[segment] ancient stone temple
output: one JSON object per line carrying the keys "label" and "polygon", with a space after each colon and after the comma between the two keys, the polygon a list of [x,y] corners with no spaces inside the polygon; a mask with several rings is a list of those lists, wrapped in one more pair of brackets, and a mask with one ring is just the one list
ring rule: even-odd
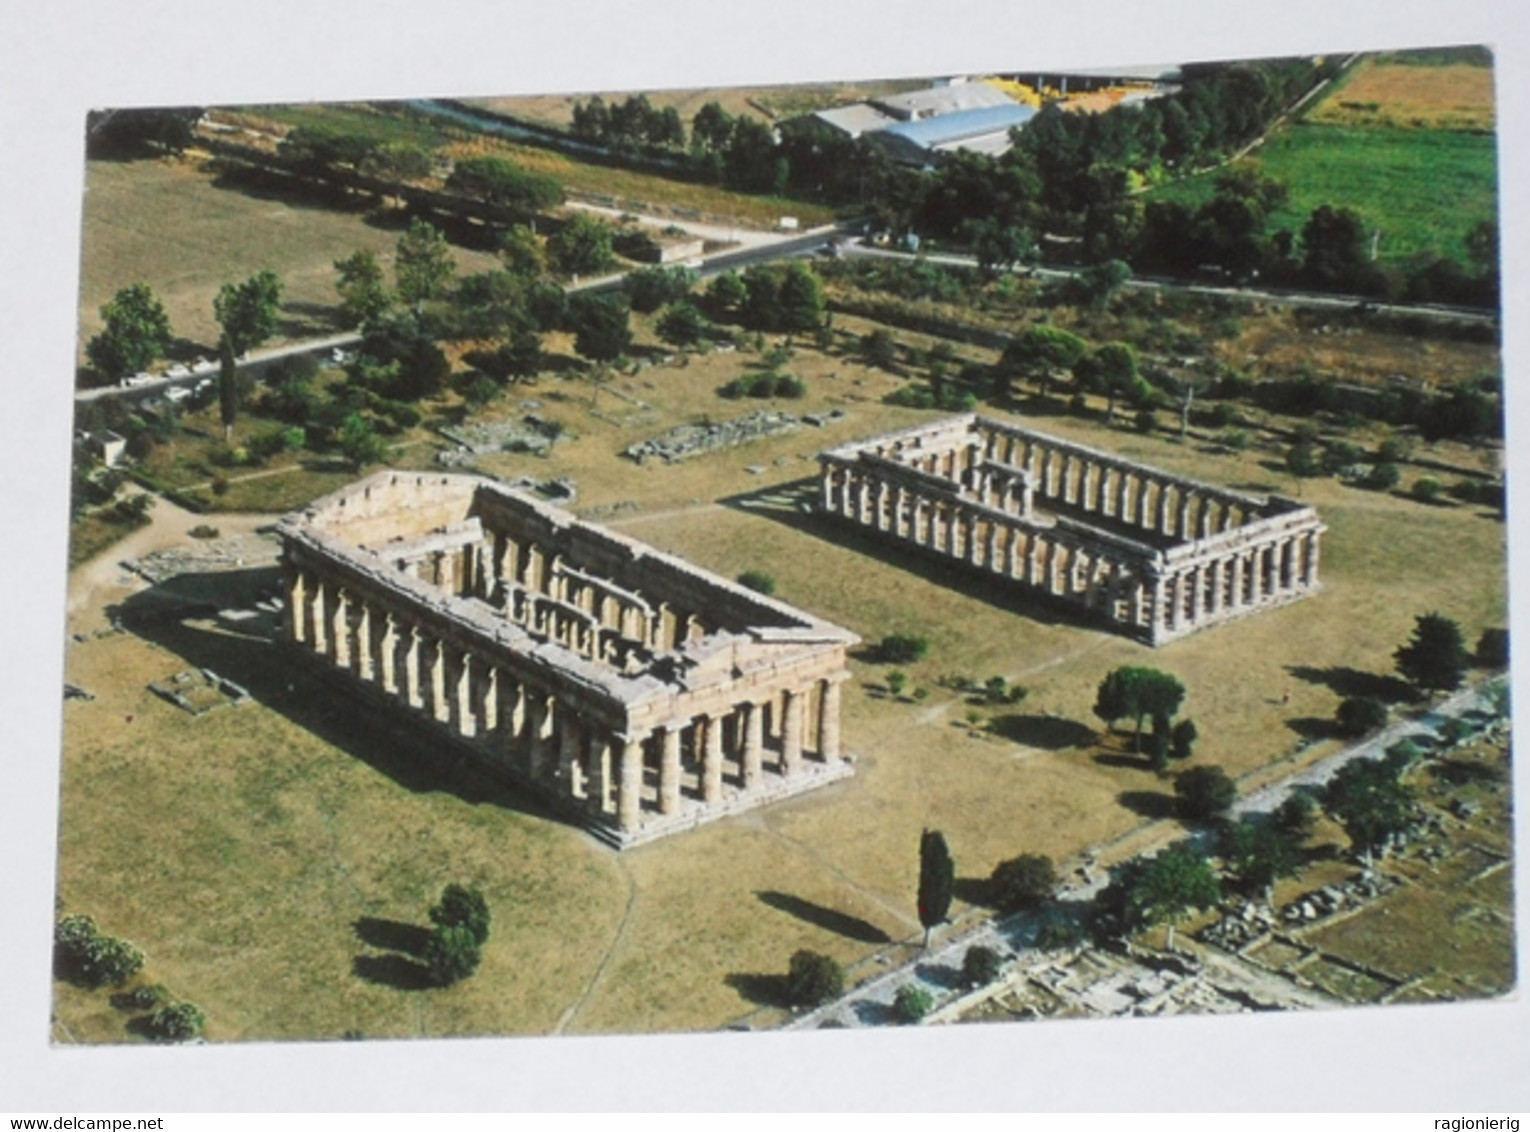
{"label": "ancient stone temple", "polygon": [[382,471],[281,520],[287,640],[349,689],[422,725],[415,733],[470,751],[610,843],[622,848],[827,783],[852,773],[839,748],[840,695],[854,634],[494,482],[476,476]]}
{"label": "ancient stone temple", "polygon": [[1216,624],[1306,597],[1318,590],[1319,546],[1324,527],[1313,508],[1282,497],[1259,497],[1187,479],[1092,448],[1011,424],[969,414],[843,446],[821,454],[821,507],[826,513],[1006,579],[1156,646]]}

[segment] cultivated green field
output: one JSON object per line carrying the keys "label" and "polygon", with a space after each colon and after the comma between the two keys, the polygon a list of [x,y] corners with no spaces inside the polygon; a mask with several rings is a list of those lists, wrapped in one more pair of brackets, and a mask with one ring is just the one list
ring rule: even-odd
{"label": "cultivated green field", "polygon": [[[1441,256],[1467,262],[1463,238],[1474,225],[1497,216],[1496,157],[1495,138],[1489,135],[1444,130],[1349,127],[1303,122],[1279,131],[1250,157],[1263,174],[1289,184],[1290,201],[1270,217],[1269,230],[1284,228],[1298,235],[1312,210],[1323,204],[1353,208],[1364,217],[1368,230],[1381,229],[1378,262],[1401,265],[1418,256]],[[1175,200],[1194,205],[1212,198],[1218,171],[1153,190],[1148,199]]]}

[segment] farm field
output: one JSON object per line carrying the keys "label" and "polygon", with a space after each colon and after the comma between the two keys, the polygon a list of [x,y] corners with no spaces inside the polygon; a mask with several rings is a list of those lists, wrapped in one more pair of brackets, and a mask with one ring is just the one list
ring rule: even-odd
{"label": "farm field", "polygon": [[[630,465],[618,448],[701,414],[737,416],[753,407],[714,395],[749,357],[720,354],[615,380],[644,410],[578,380],[545,379],[527,390],[569,428],[547,459],[503,454],[483,461],[494,473],[576,478],[580,510],[729,577],[749,567],[771,573],[783,598],[873,639],[894,631],[928,635],[932,653],[907,671],[930,695],[918,705],[885,694],[885,668],[857,659],[844,707],[844,745],[859,757],[856,777],[824,791],[615,856],[496,782],[422,758],[410,735],[310,686],[265,639],[210,620],[145,619],[133,631],[96,637],[107,603],[148,608],[136,585],[108,586],[69,626],[89,639],[70,648],[67,678],[98,695],[67,706],[59,888],[67,911],[84,911],[149,954],[145,976],[204,1008],[212,1040],[700,1029],[722,1027],[761,1008],[761,982],[807,946],[869,974],[879,953],[906,958],[919,935],[913,907],[919,830],[944,830],[962,878],[977,879],[1020,851],[1064,857],[1134,831],[1165,813],[1167,788],[1113,740],[1102,745],[1090,710],[1099,677],[1121,663],[1153,663],[1181,677],[1202,737],[1195,759],[1243,774],[1298,752],[1315,758],[1349,672],[1386,672],[1416,613],[1432,608],[1461,621],[1469,639],[1506,616],[1503,526],[1474,507],[1432,506],[1316,480],[1303,489],[1328,522],[1321,596],[1154,650],[1081,625],[961,573],[891,552],[800,508],[820,448],[930,416],[879,402],[900,379],[803,348],[790,364],[811,390],[793,409],[843,408],[848,420],[672,465]],[[455,879],[483,888],[496,919],[480,972],[448,990],[410,990],[408,952],[441,885]],[[1215,482],[1279,489],[1266,451],[1236,453],[1052,417],[1039,427]],[[240,675],[254,699],[192,720],[146,690],[145,684],[195,666]],[[127,1040],[105,994],[59,988],[57,1041]],[[1031,690],[1020,706],[976,710],[938,682],[954,672],[978,679],[1001,673]],[[275,579],[255,571],[167,585],[220,606],[241,604]]]}
{"label": "farm field", "polygon": [[1477,131],[1493,131],[1496,119],[1492,68],[1467,62],[1442,62],[1435,65],[1382,58],[1363,59],[1337,89],[1307,118],[1318,123]]}
{"label": "farm field", "polygon": [[[1377,262],[1401,265],[1416,257],[1442,256],[1468,263],[1463,238],[1474,225],[1497,217],[1496,152],[1494,137],[1441,129],[1404,129],[1382,126],[1340,126],[1309,120],[1282,128],[1246,160],[1267,176],[1289,184],[1289,201],[1269,216],[1270,230],[1286,228],[1298,236],[1311,211],[1324,204],[1352,208],[1363,217],[1368,231],[1381,230]],[[1147,197],[1196,205],[1213,197],[1217,171],[1152,190]]]}

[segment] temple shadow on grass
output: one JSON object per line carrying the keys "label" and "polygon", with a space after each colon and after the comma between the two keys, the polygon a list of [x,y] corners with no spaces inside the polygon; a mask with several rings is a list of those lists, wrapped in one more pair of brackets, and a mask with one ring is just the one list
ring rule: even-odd
{"label": "temple shadow on grass", "polygon": [[782,892],[768,890],[756,892],[756,896],[765,904],[813,925],[862,943],[879,944],[891,942],[891,938],[886,932],[865,920]]}
{"label": "temple shadow on grass", "polygon": [[1373,697],[1389,703],[1407,703],[1416,700],[1414,689],[1398,677],[1367,672],[1344,666],[1317,667],[1295,665],[1285,668],[1289,674],[1302,681],[1326,687],[1340,697]]}
{"label": "temple shadow on grass", "polygon": [[1053,751],[1090,745],[1096,740],[1095,732],[1084,724],[1062,717],[1032,714],[1008,714],[993,717],[989,727],[998,736],[1020,745],[1043,750]]}
{"label": "temple shadow on grass", "polygon": [[787,995],[788,981],[786,975],[774,974],[733,973],[725,976],[724,983],[736,991],[746,1000],[756,1005],[790,1010],[791,1004]]}
{"label": "temple shadow on grass", "polygon": [[1117,796],[1118,803],[1139,816],[1152,820],[1171,819],[1178,815],[1176,800],[1173,796],[1163,793],[1144,791],[1124,791]]}
{"label": "temple shadow on grass", "polygon": [[360,941],[375,948],[404,953],[415,958],[422,957],[432,934],[429,928],[404,922],[370,917],[359,917],[353,924],[353,930]]}
{"label": "temple shadow on grass", "polygon": [[1087,618],[1082,610],[971,565],[900,540],[883,537],[835,516],[822,514],[809,507],[819,492],[817,479],[805,479],[723,499],[718,502],[730,509],[778,522],[802,534],[897,569],[911,570],[917,562],[917,573],[926,580],[1042,624],[1094,628],[1102,625]]}
{"label": "temple shadow on grass", "polygon": [[[217,573],[178,575],[129,597],[106,612],[127,630],[181,658],[187,668],[208,668],[246,688],[255,701],[303,728],[323,742],[369,766],[411,793],[446,793],[472,805],[486,804],[544,819],[558,820],[555,815],[426,725],[403,711],[380,711],[361,698],[347,693],[340,673],[330,685],[318,664],[298,663],[294,653],[270,638],[197,623],[215,617],[219,609],[248,607],[279,589],[280,575],[275,566]],[[171,676],[173,661],[164,670],[144,673],[145,682]]]}
{"label": "temple shadow on grass", "polygon": [[406,956],[395,954],[383,955],[364,955],[353,957],[353,973],[364,981],[401,990],[423,990],[433,985],[429,969],[424,965]]}

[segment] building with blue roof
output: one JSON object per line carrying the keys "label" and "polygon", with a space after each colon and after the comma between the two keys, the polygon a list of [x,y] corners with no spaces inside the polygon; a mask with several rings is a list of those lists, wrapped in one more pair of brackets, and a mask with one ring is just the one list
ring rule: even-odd
{"label": "building with blue roof", "polygon": [[941,154],[958,149],[999,156],[1011,148],[1010,131],[1029,122],[1038,113],[1034,107],[1016,103],[1010,103],[940,115],[887,127],[866,135],[885,148],[892,159],[901,163],[921,166],[938,163]]}

